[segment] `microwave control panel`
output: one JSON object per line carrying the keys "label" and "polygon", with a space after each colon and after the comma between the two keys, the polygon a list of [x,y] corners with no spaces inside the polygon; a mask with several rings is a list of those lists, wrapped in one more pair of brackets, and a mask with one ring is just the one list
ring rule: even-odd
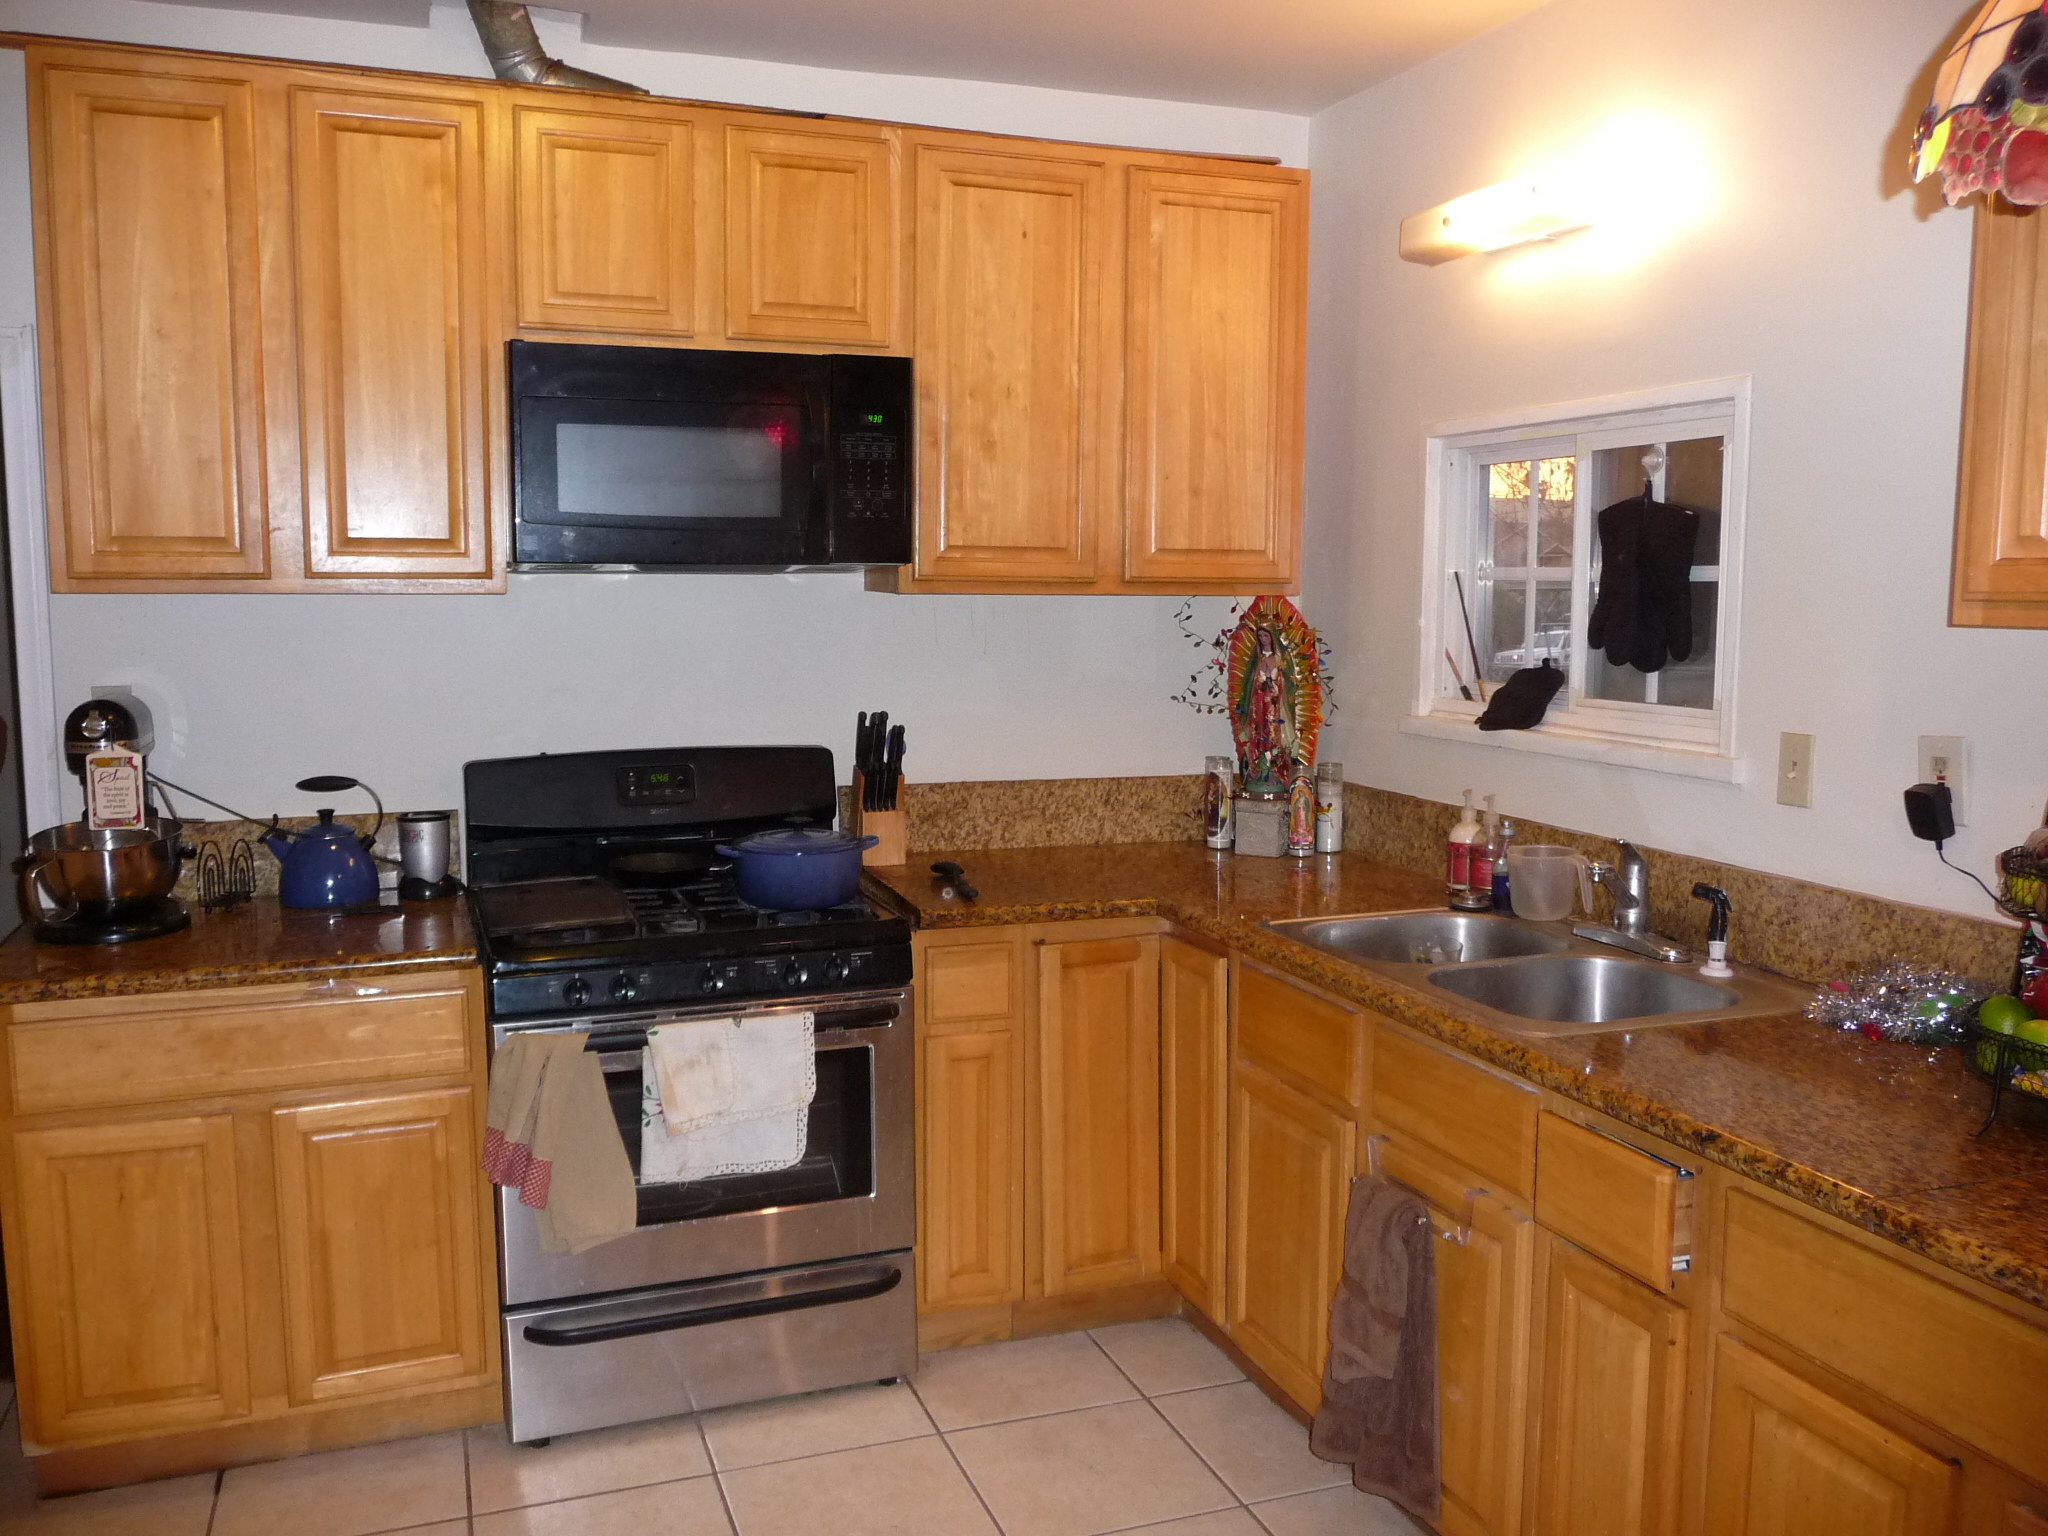
{"label": "microwave control panel", "polygon": [[893,512],[900,498],[900,469],[901,447],[897,437],[880,431],[855,431],[842,434],[838,440],[840,485],[848,515],[858,518],[881,517]]}

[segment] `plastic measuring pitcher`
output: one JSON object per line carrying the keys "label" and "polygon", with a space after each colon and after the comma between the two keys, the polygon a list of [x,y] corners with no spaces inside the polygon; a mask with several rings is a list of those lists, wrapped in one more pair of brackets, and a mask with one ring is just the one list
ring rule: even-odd
{"label": "plastic measuring pitcher", "polygon": [[1574,903],[1574,881],[1580,905],[1589,916],[1593,912],[1589,861],[1575,849],[1557,845],[1525,845],[1510,848],[1507,857],[1512,905],[1515,916],[1537,921],[1554,921],[1570,917]]}

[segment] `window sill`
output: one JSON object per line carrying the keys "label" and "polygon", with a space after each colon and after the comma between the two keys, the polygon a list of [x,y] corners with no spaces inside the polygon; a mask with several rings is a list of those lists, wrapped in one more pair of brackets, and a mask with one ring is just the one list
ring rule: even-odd
{"label": "window sill", "polygon": [[1630,742],[1545,726],[1529,730],[1480,731],[1470,719],[1444,715],[1408,715],[1399,722],[1399,730],[1404,734],[1581,760],[1726,783],[1741,782],[1743,760],[1700,749]]}

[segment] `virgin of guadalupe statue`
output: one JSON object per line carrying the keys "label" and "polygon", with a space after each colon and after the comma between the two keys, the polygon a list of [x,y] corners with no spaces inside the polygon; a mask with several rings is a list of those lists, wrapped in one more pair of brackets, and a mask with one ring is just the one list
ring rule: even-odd
{"label": "virgin of guadalupe statue", "polygon": [[1288,599],[1269,596],[1256,599],[1244,614],[1229,644],[1227,699],[1244,793],[1255,797],[1286,798],[1296,780],[1312,770],[1322,711],[1315,635]]}

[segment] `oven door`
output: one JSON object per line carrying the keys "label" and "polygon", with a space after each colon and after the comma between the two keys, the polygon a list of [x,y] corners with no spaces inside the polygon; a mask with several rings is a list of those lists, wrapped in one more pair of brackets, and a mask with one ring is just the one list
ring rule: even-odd
{"label": "oven door", "polygon": [[638,1230],[579,1255],[547,1253],[541,1247],[534,1217],[513,1188],[498,1188],[501,1295],[508,1306],[842,1259],[909,1248],[915,1240],[911,994],[905,990],[828,999],[494,1026],[493,1043],[529,1029],[586,1032],[603,1068],[616,1124],[638,1175],[642,1057],[649,1025],[686,1018],[758,1017],[809,1010],[815,1014],[818,1088],[810,1109],[805,1157],[789,1170],[672,1184],[638,1185]]}

